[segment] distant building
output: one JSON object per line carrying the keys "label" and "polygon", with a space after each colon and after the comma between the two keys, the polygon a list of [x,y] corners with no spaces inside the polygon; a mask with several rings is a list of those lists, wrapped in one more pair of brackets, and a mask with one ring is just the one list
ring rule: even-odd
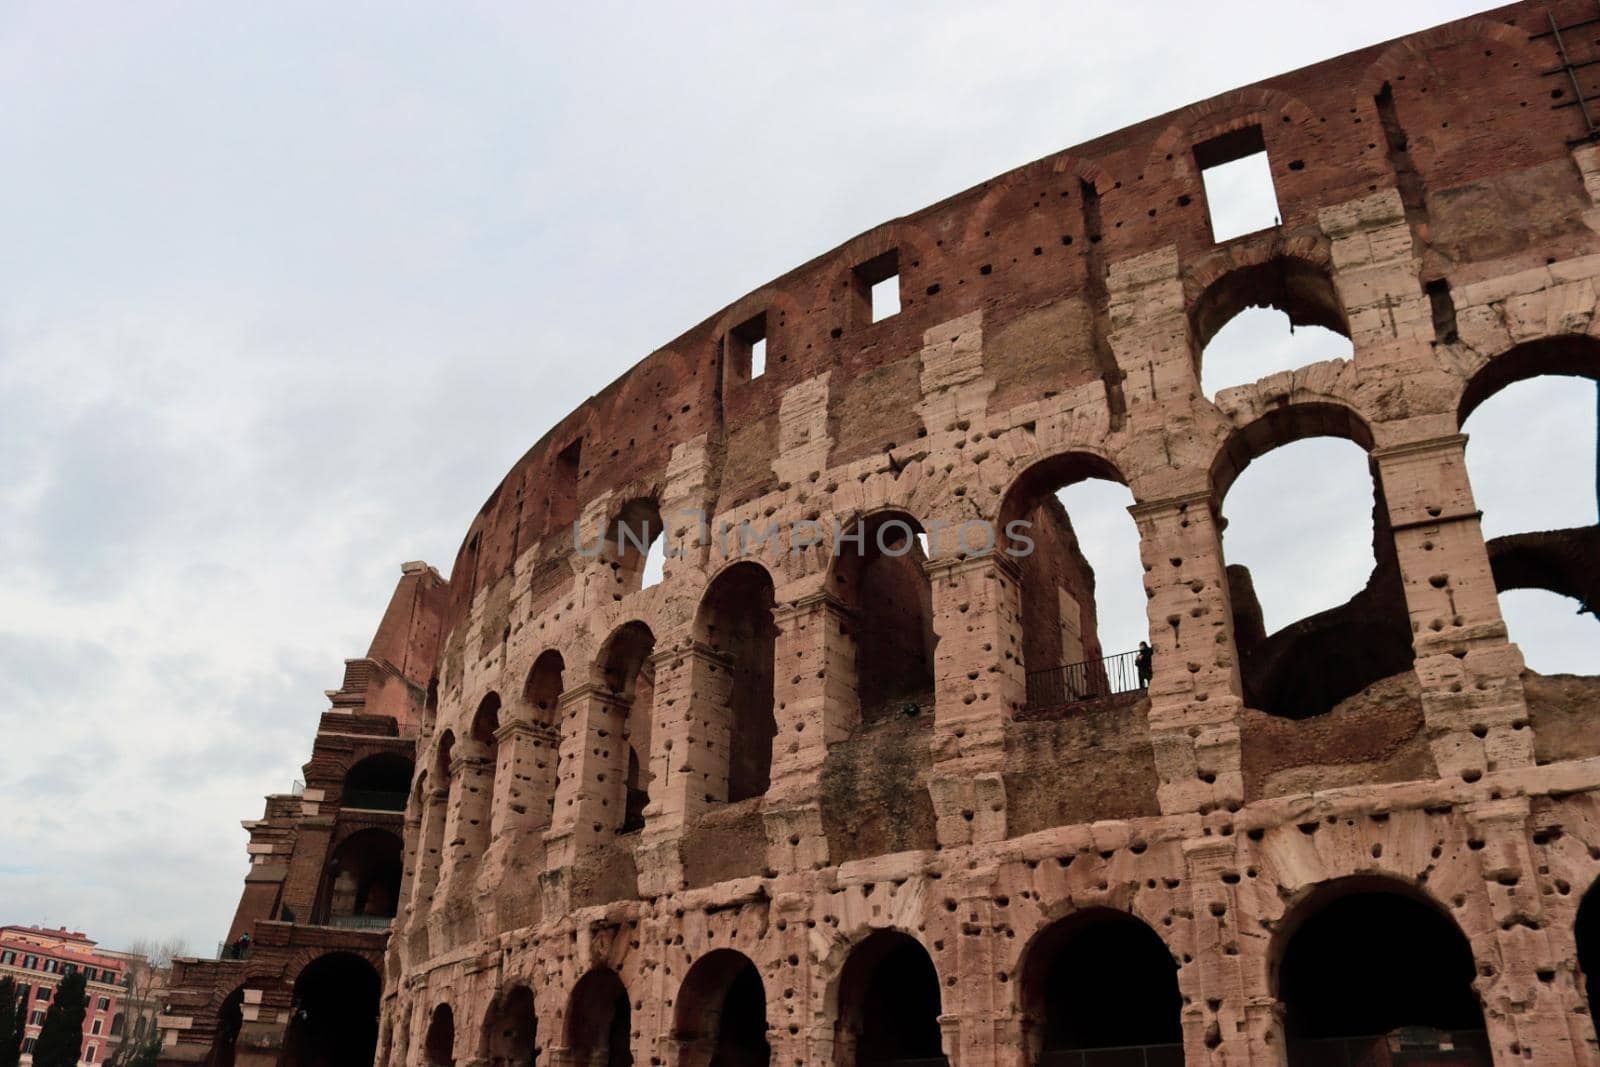
{"label": "distant building", "polygon": [[[96,943],[81,932],[16,925],[0,926],[0,976],[11,977],[25,995],[24,1002],[27,1019],[21,1063],[28,1066],[46,1013],[62,978],[75,971],[85,971],[87,1002],[79,1064],[101,1064],[120,1043],[128,1023],[124,1011],[129,969],[139,959],[129,954],[98,949]],[[145,1028],[154,1024],[148,1019],[140,1019]]]}

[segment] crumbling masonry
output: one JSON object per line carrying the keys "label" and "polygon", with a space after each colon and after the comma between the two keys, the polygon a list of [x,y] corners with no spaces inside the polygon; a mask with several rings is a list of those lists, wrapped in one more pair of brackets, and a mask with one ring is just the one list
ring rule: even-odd
{"label": "crumbling masonry", "polygon": [[[1599,965],[1600,775],[1600,680],[1529,674],[1502,620],[1496,591],[1534,584],[1596,604],[1596,530],[1541,532],[1486,546],[1464,461],[1463,419],[1502,386],[1543,373],[1600,377],[1600,152],[1582,95],[1600,88],[1600,26],[1592,2],[1520,3],[1231,92],[1049,157],[865,234],[748,295],[651,355],[552,429],[509,473],[470,525],[448,583],[413,567],[368,659],[325,718],[305,797],[275,798],[252,832],[253,873],[234,933],[253,931],[252,958],[180,967],[165,1063],[344,1064],[372,1041],[381,1067],[425,1065],[1031,1065],[1347,1063],[1380,1047],[1397,1063],[1600,1064],[1583,967]],[[1332,434],[1368,451],[1378,500],[1373,581],[1345,607],[1266,635],[1246,575],[1222,556],[1222,497],[1247,464],[1282,444]],[[1115,479],[1133,493],[1154,659],[1152,683],[1037,696],[1031,679],[1070,663],[1101,663],[1093,580],[1054,492],[1085,477]],[[1346,334],[1354,358],[1296,368],[1206,399],[1198,385],[1203,350],[1220,326],[1253,304]],[[1201,169],[1265,149],[1282,221],[1233,240],[1214,240]],[[342,841],[404,820],[392,933],[369,928],[376,844],[329,864]],[[365,755],[415,744],[404,814],[373,815],[346,774]],[[1033,522],[1032,555],[907,536],[946,524]],[[866,551],[718,536],[813,522],[863,531]],[[644,587],[641,545],[604,537],[623,527],[670,548],[663,581]],[[900,311],[874,310],[874,286],[898,285]],[[395,678],[393,700],[363,696],[369,678]]]}

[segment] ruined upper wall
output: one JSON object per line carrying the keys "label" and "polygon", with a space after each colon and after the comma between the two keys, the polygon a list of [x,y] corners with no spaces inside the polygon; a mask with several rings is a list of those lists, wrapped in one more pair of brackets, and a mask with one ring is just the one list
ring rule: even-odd
{"label": "ruined upper wall", "polygon": [[[1549,12],[1568,23],[1592,13],[1588,4],[1519,3],[1346,55],[1201,102],[1036,161],[904,218],[885,223],[744,296],[653,353],[562,421],[519,461],[474,520],[454,565],[446,633],[464,617],[474,595],[506,573],[518,556],[545,540],[532,584],[556,590],[569,575],[559,564],[584,503],[610,491],[621,499],[660,492],[673,449],[702,436],[711,459],[708,492],[718,512],[778,487],[772,460],[781,452],[778,411],[786,390],[824,374],[830,467],[891,449],[919,436],[918,355],[928,328],[982,310],[986,367],[1000,384],[986,402],[993,412],[1103,381],[1112,415],[1122,409],[1120,369],[1105,338],[1113,325],[1104,280],[1109,266],[1158,249],[1175,248],[1197,344],[1202,344],[1245,298],[1207,288],[1248,258],[1239,251],[1261,236],[1214,243],[1195,148],[1257,126],[1268,151],[1283,223],[1273,235],[1277,253],[1326,264],[1330,243],[1317,224],[1318,210],[1398,187],[1419,240],[1424,279],[1448,275],[1457,287],[1478,280],[1473,263],[1494,261],[1494,274],[1562,259],[1584,248],[1591,232],[1577,222],[1589,204],[1568,144],[1586,132],[1565,81],[1545,74],[1560,62],[1548,37]],[[867,323],[860,307],[861,268],[893,253],[898,259],[902,311],[885,321]],[[745,381],[737,365],[738,331],[765,315],[766,373]],[[1339,310],[1317,294],[1290,292],[1282,300],[1298,319],[1338,325]]]}

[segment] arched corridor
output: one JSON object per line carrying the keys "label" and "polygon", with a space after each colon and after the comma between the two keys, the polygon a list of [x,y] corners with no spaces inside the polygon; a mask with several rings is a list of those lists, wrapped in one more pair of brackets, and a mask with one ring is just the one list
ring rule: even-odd
{"label": "arched corridor", "polygon": [[364,758],[351,767],[344,780],[340,802],[342,808],[387,811],[400,811],[404,809],[414,770],[413,761],[398,753],[381,753]]}
{"label": "arched corridor", "polygon": [[678,1067],[769,1067],[771,1053],[767,1038],[766,995],[759,971],[747,957],[734,950],[718,948],[694,963],[684,980],[676,999],[674,1037],[680,1051]]}
{"label": "arched corridor", "polygon": [[616,972],[603,968],[589,971],[580,979],[573,991],[568,1007],[566,1026],[566,1040],[569,1062],[587,1067],[632,1067],[632,1011],[627,990]]}
{"label": "arched corridor", "polygon": [[372,1063],[377,1045],[380,977],[372,965],[360,957],[345,953],[330,953],[311,962],[300,974],[293,987],[293,1010],[285,1037],[282,1067],[347,1067]]}
{"label": "arched corridor", "polygon": [[601,652],[599,663],[602,684],[620,706],[621,714],[617,732],[623,735],[626,742],[608,750],[606,779],[615,783],[615,803],[607,803],[611,811],[622,813],[615,829],[625,833],[643,829],[643,812],[649,801],[649,775],[650,741],[654,700],[654,634],[641,622],[629,622],[618,628],[610,637]]}
{"label": "arched corridor", "polygon": [[490,1008],[484,1024],[483,1053],[489,1067],[534,1067],[538,1053],[537,1040],[537,1025],[533,993],[529,987],[520,984],[497,998]]}
{"label": "arched corridor", "polygon": [[357,832],[340,843],[329,860],[323,878],[316,921],[336,926],[381,927],[396,915],[402,874],[402,842],[395,833],[386,829],[373,828]]}
{"label": "arched corridor", "polygon": [[[862,720],[869,723],[900,712],[907,705],[932,706],[934,641],[931,586],[924,565],[927,559],[922,543],[923,528],[909,514],[883,511],[853,524],[838,541],[830,590],[855,613],[852,633],[857,691]],[[955,553],[955,531],[942,532],[952,543],[944,550]]]}
{"label": "arched corridor", "polygon": [[1078,1067],[1086,1050],[1138,1048],[1142,1064],[1179,1067],[1183,1064],[1181,1014],[1182,1000],[1177,981],[1177,963],[1159,936],[1140,920],[1121,912],[1097,909],[1065,917],[1041,932],[1027,951],[1021,974],[1025,1034],[1033,1067]]}
{"label": "arched corridor", "polygon": [[777,729],[773,710],[775,626],[773,618],[774,591],[771,577],[762,565],[747,561],[733,564],[714,579],[701,602],[696,624],[696,636],[724,661],[723,669],[707,679],[708,687],[703,704],[714,736],[725,732],[727,739],[726,786],[714,780],[707,783],[707,794],[713,797],[723,789],[728,803],[765,795],[770,782],[772,743]]}
{"label": "arched corridor", "polygon": [[455,1024],[453,1011],[448,1004],[440,1004],[433,1010],[423,1044],[424,1067],[455,1067]]}
{"label": "arched corridor", "polygon": [[1483,1016],[1473,984],[1477,972],[1470,946],[1455,923],[1435,905],[1383,881],[1352,879],[1325,885],[1284,919],[1275,947],[1277,989],[1293,1063],[1343,1062],[1328,1057],[1357,1054],[1399,1029],[1411,1032],[1410,1040],[1425,1044],[1430,1038],[1421,1031],[1441,1032],[1458,1048],[1482,1049],[1480,1057],[1450,1061],[1489,1065]]}
{"label": "arched corridor", "polygon": [[836,1067],[928,1067],[945,1063],[940,1026],[941,998],[938,974],[926,949],[915,938],[897,931],[879,930],[870,935],[851,952],[838,981],[835,1031]]}

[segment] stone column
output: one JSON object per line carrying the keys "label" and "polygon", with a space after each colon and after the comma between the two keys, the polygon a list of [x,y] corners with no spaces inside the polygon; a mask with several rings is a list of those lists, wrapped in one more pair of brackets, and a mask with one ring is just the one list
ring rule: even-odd
{"label": "stone column", "polygon": [[1234,809],[1244,801],[1238,718],[1243,707],[1242,686],[1233,636],[1232,610],[1220,540],[1220,527],[1210,490],[1184,496],[1139,504],[1129,508],[1139,528],[1153,660],[1153,677],[1149,687],[1151,732],[1159,780],[1158,799],[1164,814]]}
{"label": "stone column", "polygon": [[680,846],[683,835],[712,804],[725,802],[728,788],[732,670],[731,659],[699,641],[692,641],[655,656],[655,711],[651,734],[651,781],[645,828],[636,855],[640,892],[650,897],[682,889],[684,875]]}
{"label": "stone column", "polygon": [[1389,513],[1408,608],[1430,746],[1441,777],[1474,781],[1487,772],[1530,766],[1533,762],[1533,738],[1520,677],[1524,664],[1519,650],[1508,640],[1465,464],[1465,436],[1455,435],[1374,450],[1372,457],[1378,468]]}
{"label": "stone column", "polygon": [[1564,955],[1546,927],[1548,914],[1543,905],[1529,834],[1530,798],[1523,796],[1470,804],[1465,814],[1474,842],[1482,845],[1475,851],[1492,922],[1468,933],[1480,976],[1473,983],[1479,995],[1496,1063],[1572,1064],[1593,1062],[1593,1049],[1584,1039],[1592,1037],[1592,1028],[1574,1024],[1586,1014],[1571,1009],[1585,1001],[1578,989],[1575,968],[1558,966],[1563,960],[1576,958]]}
{"label": "stone column", "polygon": [[497,761],[491,816],[491,850],[508,855],[520,855],[534,843],[534,835],[550,826],[551,800],[554,792],[559,739],[557,731],[546,725],[515,719],[503,724],[496,733]]}
{"label": "stone column", "polygon": [[997,909],[992,867],[954,886],[958,896],[960,936],[955,937],[953,951],[948,947],[944,958],[955,961],[954,985],[947,981],[941,991],[941,1024],[944,1035],[944,1046],[952,1067],[1011,1067],[1014,1061],[1007,1061],[1005,1038],[1013,1028],[1009,1002],[1010,986],[998,981],[1004,955],[997,942]]}
{"label": "stone column", "polygon": [[569,688],[560,701],[561,719],[560,765],[550,828],[545,836],[548,871],[571,866],[578,855],[614,835],[624,818],[627,763],[626,721],[629,709],[628,699],[591,682]]}
{"label": "stone column", "polygon": [[489,831],[490,797],[494,772],[494,766],[486,746],[467,737],[455,742],[450,768],[451,786],[444,832],[444,860],[436,892],[436,903],[448,895],[450,888],[458,882],[470,883],[478,862],[486,848]]}
{"label": "stone column", "polygon": [[1258,937],[1259,925],[1251,894],[1240,891],[1238,843],[1235,837],[1188,838],[1183,844],[1187,880],[1192,899],[1193,964],[1178,971],[1184,1002],[1182,1017],[1185,1058],[1189,1063],[1223,1062],[1254,1067],[1284,1067],[1286,1054],[1281,1015],[1271,991],[1251,991],[1250,977],[1266,970],[1260,959],[1249,955],[1266,951],[1270,939]]}
{"label": "stone column", "polygon": [[821,822],[819,788],[828,746],[847,738],[860,716],[853,646],[847,632],[851,612],[839,599],[821,591],[774,610],[778,632],[775,644],[774,711],[777,725],[770,785],[763,813],[767,838],[767,868],[782,874],[821,868],[828,864],[827,845]]}
{"label": "stone column", "polygon": [[1021,607],[1019,570],[1011,560],[997,554],[963,559],[936,558],[925,565],[931,580],[935,635],[935,722],[930,783],[938,843],[944,847],[1003,840],[1006,834],[1005,763],[1005,727],[1025,701],[1025,680],[1021,657]]}

